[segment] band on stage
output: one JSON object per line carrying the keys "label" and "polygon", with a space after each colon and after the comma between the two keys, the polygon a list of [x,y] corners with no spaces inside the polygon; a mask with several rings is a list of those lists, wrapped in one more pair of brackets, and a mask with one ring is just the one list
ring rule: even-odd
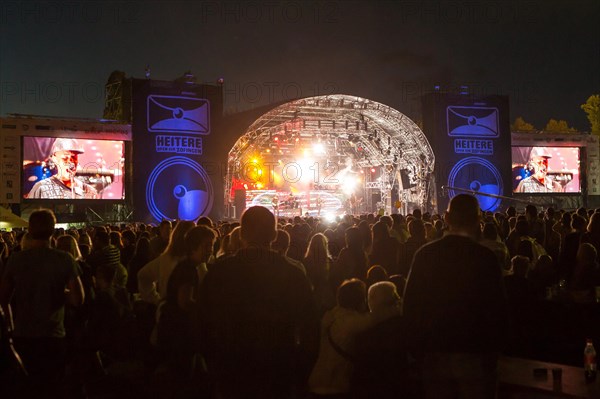
{"label": "band on stage", "polygon": [[283,209],[299,209],[299,201],[297,196],[295,196],[291,191],[285,200],[286,201],[280,202],[278,194],[274,195],[271,202],[272,207],[276,210]]}

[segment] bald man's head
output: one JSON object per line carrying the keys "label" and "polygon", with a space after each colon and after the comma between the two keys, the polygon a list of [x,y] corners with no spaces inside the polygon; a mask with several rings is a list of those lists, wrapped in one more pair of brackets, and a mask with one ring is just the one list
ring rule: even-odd
{"label": "bald man's head", "polygon": [[448,208],[447,221],[451,229],[465,229],[478,228],[481,215],[479,203],[476,197],[466,194],[460,194],[452,198]]}
{"label": "bald man's head", "polygon": [[271,242],[276,238],[276,220],[273,214],[267,208],[260,206],[255,206],[247,209],[243,214],[241,218],[241,238],[246,246],[250,246],[269,247]]}

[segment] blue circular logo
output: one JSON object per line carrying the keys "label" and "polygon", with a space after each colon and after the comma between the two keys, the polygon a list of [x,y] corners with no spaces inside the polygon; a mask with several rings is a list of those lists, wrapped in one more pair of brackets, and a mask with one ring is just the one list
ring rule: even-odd
{"label": "blue circular logo", "polygon": [[195,221],[201,217],[208,214],[212,208],[214,193],[211,180],[204,168],[197,162],[189,158],[181,156],[174,156],[161,161],[150,174],[146,187],[146,202],[149,210],[154,218],[158,221],[165,219],[171,220],[175,219]]}
{"label": "blue circular logo", "polygon": [[[489,161],[483,158],[475,157],[467,157],[456,163],[450,172],[448,178],[448,186],[472,191],[476,193],[499,195],[503,195],[503,184],[501,176],[497,168]],[[485,211],[493,211],[497,209],[502,200],[498,198],[475,194],[479,202],[481,209]],[[448,192],[450,198],[454,197],[457,193],[453,189],[449,189]]]}

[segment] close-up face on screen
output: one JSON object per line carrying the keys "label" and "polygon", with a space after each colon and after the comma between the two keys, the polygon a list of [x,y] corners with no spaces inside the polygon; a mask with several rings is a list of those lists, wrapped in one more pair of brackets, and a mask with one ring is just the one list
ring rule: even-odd
{"label": "close-up face on screen", "polygon": [[120,200],[125,199],[124,178],[124,142],[111,140],[93,140],[85,138],[59,137],[23,137],[23,166],[22,195],[24,199],[77,200]]}
{"label": "close-up face on screen", "polygon": [[512,147],[513,193],[581,193],[580,174],[580,148],[576,147]]}

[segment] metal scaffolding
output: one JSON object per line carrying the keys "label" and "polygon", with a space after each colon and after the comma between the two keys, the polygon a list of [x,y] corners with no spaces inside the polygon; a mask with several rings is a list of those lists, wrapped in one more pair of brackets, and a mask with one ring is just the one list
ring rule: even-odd
{"label": "metal scaffolding", "polygon": [[401,169],[411,178],[412,195],[420,205],[426,205],[431,199],[430,189],[419,190],[419,181],[432,175],[435,160],[433,152],[423,132],[411,119],[398,111],[383,104],[360,97],[345,95],[330,95],[299,99],[274,108],[256,120],[238,140],[229,152],[228,161],[228,176],[225,183],[225,201],[229,199],[232,179],[252,154],[277,153],[278,156],[291,159],[300,147],[318,142],[323,144],[323,162],[346,166],[350,161],[355,168],[382,167],[381,180],[369,183],[364,189],[381,189],[382,194],[393,188],[398,188],[399,192],[409,190],[398,183]]}

